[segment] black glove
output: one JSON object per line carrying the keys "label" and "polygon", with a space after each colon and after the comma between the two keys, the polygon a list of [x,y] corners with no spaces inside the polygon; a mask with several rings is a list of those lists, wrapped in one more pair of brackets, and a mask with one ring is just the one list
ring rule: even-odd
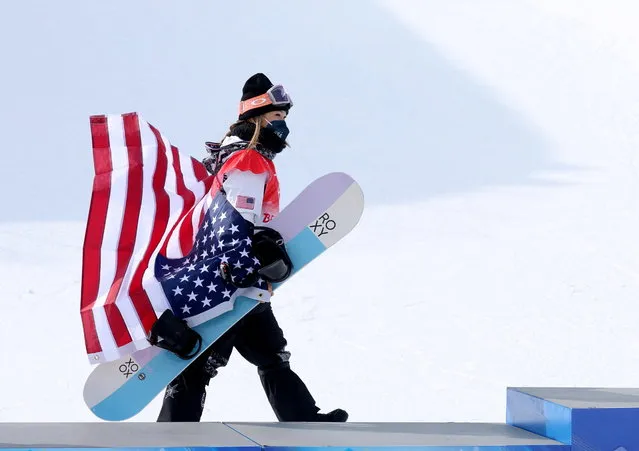
{"label": "black glove", "polygon": [[231,269],[226,263],[222,263],[220,267],[223,279],[228,283],[240,288],[246,288],[254,285],[260,277],[269,282],[281,282],[290,276],[293,268],[292,262],[286,250],[283,238],[279,233],[273,229],[262,226],[255,226],[252,238],[252,253],[260,261],[260,268],[242,281],[233,281],[231,275]]}
{"label": "black glove", "polygon": [[260,262],[261,266],[258,272],[264,279],[270,282],[281,282],[290,276],[293,268],[292,262],[288,254],[281,234],[273,229],[266,227],[255,227],[255,231],[252,241],[252,246],[253,252]]}

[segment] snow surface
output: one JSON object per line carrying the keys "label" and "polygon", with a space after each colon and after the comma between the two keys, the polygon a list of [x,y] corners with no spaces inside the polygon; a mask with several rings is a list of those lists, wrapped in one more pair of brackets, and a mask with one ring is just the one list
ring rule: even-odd
{"label": "snow surface", "polygon": [[[638,313],[639,283],[639,191],[636,155],[639,144],[639,50],[636,1],[557,0],[471,0],[297,1],[172,2],[165,0],[60,3],[31,0],[0,5],[0,132],[4,147],[0,169],[0,281],[2,313],[0,332],[0,421],[97,421],[81,400],[84,381],[92,368],[85,358],[79,313],[81,250],[92,177],[88,115],[138,111],[184,152],[201,158],[204,140],[219,139],[235,116],[242,82],[257,70],[286,85],[296,101],[290,117],[292,149],[277,158],[285,203],[313,178],[334,169],[348,172],[361,182],[368,203],[356,231],[280,289],[272,301],[289,343],[294,368],[308,384],[321,409],[346,408],[354,421],[504,421],[506,386],[637,386],[639,369]],[[203,420],[275,421],[254,368],[236,354],[211,384]],[[155,421],[160,405],[160,397],[131,421]]]}

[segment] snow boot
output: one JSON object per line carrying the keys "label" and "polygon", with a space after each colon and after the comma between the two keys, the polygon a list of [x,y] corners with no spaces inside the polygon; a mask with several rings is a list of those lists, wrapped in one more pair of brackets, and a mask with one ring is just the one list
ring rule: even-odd
{"label": "snow boot", "polygon": [[346,422],[348,418],[348,414],[345,410],[341,409],[336,409],[327,413],[317,413],[315,421],[320,422]]}

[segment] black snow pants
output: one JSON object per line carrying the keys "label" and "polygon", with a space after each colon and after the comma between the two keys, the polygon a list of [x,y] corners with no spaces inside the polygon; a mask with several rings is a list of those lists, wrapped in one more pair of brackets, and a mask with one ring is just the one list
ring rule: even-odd
{"label": "black snow pants", "polygon": [[159,416],[157,422],[200,422],[206,397],[206,389],[211,378],[215,376],[220,368],[226,366],[234,347],[248,361],[255,365],[268,400],[279,421],[315,421],[319,409],[303,381],[290,367],[289,362],[290,353],[285,350],[287,342],[274,316],[270,303],[264,303],[257,306],[192,363],[177,377],[167,387]]}

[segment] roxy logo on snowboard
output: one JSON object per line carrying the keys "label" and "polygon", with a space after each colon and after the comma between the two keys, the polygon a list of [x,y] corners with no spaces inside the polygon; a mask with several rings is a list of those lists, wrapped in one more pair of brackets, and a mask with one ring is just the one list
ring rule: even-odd
{"label": "roxy logo on snowboard", "polygon": [[139,365],[132,360],[134,359],[129,359],[128,361],[124,363],[119,366],[119,371],[127,378],[137,372],[139,368]]}
{"label": "roxy logo on snowboard", "polygon": [[320,237],[329,233],[334,230],[336,226],[336,222],[330,217],[329,213],[326,212],[317,219],[314,224],[310,225],[312,229],[316,236]]}

